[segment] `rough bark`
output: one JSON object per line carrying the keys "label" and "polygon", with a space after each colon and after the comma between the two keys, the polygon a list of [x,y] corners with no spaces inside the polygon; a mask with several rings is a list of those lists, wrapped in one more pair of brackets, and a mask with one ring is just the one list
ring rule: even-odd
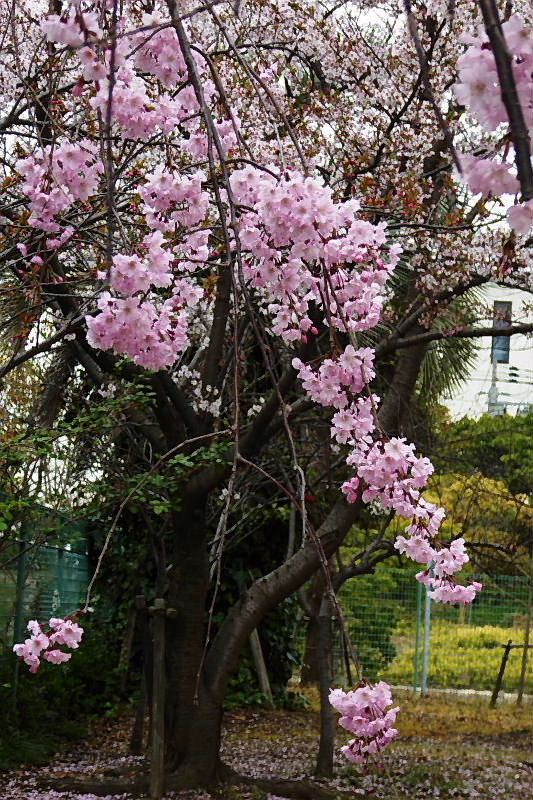
{"label": "rough bark", "polygon": [[[240,653],[250,634],[267,612],[302,585],[317,569],[320,560],[314,544],[309,542],[283,565],[257,581],[230,611],[208,651],[205,661],[205,669],[201,671],[204,650],[205,614],[209,577],[206,541],[205,507],[186,507],[175,518],[175,545],[168,571],[168,608],[177,612],[167,619],[167,635],[166,764],[167,769],[181,784],[190,786],[215,784],[226,777],[226,770],[219,757],[223,704],[226,688],[236,666]],[[326,555],[332,553],[343,539],[353,520],[353,508],[340,499],[319,532]]]}
{"label": "rough bark", "polygon": [[401,351],[398,354],[390,389],[384,399],[378,414],[380,424],[386,435],[390,436],[401,435],[410,409],[411,399],[426,352],[428,344],[424,343]]}
{"label": "rough bark", "polygon": [[300,686],[316,686],[319,682],[319,670],[318,666],[319,646],[319,637],[318,622],[316,614],[314,614],[308,618],[304,654],[303,660],[301,668],[300,681]]}

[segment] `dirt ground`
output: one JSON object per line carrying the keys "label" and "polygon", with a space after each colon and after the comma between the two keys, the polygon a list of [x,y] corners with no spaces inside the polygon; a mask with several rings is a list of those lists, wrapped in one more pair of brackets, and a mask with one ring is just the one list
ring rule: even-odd
{"label": "dirt ground", "polygon": [[[488,800],[521,800],[533,796],[532,707],[503,703],[493,710],[488,709],[486,700],[460,699],[452,695],[414,699],[407,694],[396,699],[402,710],[397,722],[400,735],[381,759],[382,767],[364,774],[338,753],[335,760],[335,778],[320,784],[345,799],[392,800],[451,800],[456,798]],[[223,759],[238,772],[254,778],[281,778],[306,781],[312,777],[318,739],[318,714],[314,711],[297,712],[254,710],[227,713],[223,747]],[[45,788],[50,779],[105,780],[122,772],[139,773],[145,768],[144,758],[126,755],[131,720],[128,714],[116,720],[96,721],[88,739],[68,751],[57,755],[47,767],[22,769],[0,776],[0,800],[97,800],[91,791],[60,791]],[[169,792],[165,797],[170,800],[283,800],[283,796],[252,788],[231,786],[213,794],[205,791]],[[106,800],[139,800],[140,794],[107,794]],[[319,797],[319,788],[307,790],[309,800]],[[339,729],[338,746],[349,737]]]}

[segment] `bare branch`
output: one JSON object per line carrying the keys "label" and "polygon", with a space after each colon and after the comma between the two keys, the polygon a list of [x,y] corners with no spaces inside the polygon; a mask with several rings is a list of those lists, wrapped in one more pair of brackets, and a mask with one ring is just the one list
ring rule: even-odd
{"label": "bare branch", "polygon": [[502,327],[494,327],[464,328],[459,330],[447,331],[430,331],[403,338],[393,338],[379,348],[379,356],[401,349],[415,346],[432,341],[453,338],[468,338],[491,337],[502,336],[507,337],[519,334],[528,334],[533,332],[533,323],[524,323]]}

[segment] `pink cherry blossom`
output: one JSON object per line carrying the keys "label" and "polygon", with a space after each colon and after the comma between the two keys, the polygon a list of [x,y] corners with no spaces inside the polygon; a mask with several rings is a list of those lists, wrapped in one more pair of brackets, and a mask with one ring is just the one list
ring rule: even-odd
{"label": "pink cherry blossom", "polygon": [[71,649],[77,649],[83,635],[83,629],[73,619],[51,618],[48,623],[49,629],[46,633],[42,631],[41,625],[35,620],[30,620],[27,626],[32,635],[22,643],[18,643],[13,646],[13,652],[30,667],[30,672],[34,674],[38,671],[40,664],[40,657],[53,664],[60,664],[70,660],[72,654],[59,650],[58,646],[65,646]]}
{"label": "pink cherry blossom", "polygon": [[511,206],[507,211],[507,218],[510,226],[517,234],[527,234],[533,226],[533,200],[529,200],[519,205]]}
{"label": "pink cherry blossom", "polygon": [[330,690],[329,701],[334,708],[341,713],[339,724],[351,733],[355,734],[355,738],[349,741],[341,750],[348,759],[359,764],[366,764],[369,759],[376,755],[396,737],[398,731],[392,727],[395,721],[399,707],[385,709],[393,703],[389,685],[382,680],[375,685],[362,684],[356,690],[345,692],[340,689]]}

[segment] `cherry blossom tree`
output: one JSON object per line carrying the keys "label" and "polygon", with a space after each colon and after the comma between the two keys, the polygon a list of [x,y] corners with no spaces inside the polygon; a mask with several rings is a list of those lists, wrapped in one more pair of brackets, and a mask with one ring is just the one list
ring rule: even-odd
{"label": "cherry blossom tree", "polygon": [[[361,503],[374,503],[407,521],[393,547],[423,565],[419,577],[437,601],[469,603],[480,586],[460,584],[454,577],[468,559],[462,539],[442,543],[437,533],[445,512],[422,497],[432,466],[406,439],[411,398],[428,351],[445,340],[530,332],[533,326],[514,320],[505,328],[476,325],[469,293],[490,280],[529,288],[529,160],[531,31],[519,14],[524,0],[502,26],[494,3],[480,2],[486,33],[476,4],[457,1],[453,15],[442,0],[411,7],[410,3],[247,2],[242,4],[128,0],[13,0],[2,9],[1,128],[3,139],[2,290],[9,303],[10,338],[1,375],[65,346],[94,389],[104,395],[142,381],[150,402],[124,404],[124,420],[142,451],[146,474],[177,468],[175,455],[189,457],[189,467],[176,486],[170,481],[165,573],[167,669],[166,767],[184,785],[214,781],[226,775],[218,753],[224,693],[246,639],[266,614],[328,562],[357,518]],[[238,482],[254,472],[272,480],[294,507],[301,529],[285,560],[249,586],[212,638],[204,624],[211,583],[219,578]],[[332,696],[343,725],[355,735],[345,754],[357,762],[379,751],[395,734],[387,686],[366,687],[361,673],[357,690]],[[317,520],[310,509],[298,422],[310,413],[326,420],[345,473],[337,497]],[[261,458],[274,441],[283,455],[285,477],[268,473]],[[517,195],[507,214],[513,232],[498,218],[502,193]],[[217,497],[219,518],[214,539],[205,519]],[[38,658],[32,636],[19,655]],[[516,168],[507,161],[514,143]],[[503,105],[492,104],[500,86]]]}

